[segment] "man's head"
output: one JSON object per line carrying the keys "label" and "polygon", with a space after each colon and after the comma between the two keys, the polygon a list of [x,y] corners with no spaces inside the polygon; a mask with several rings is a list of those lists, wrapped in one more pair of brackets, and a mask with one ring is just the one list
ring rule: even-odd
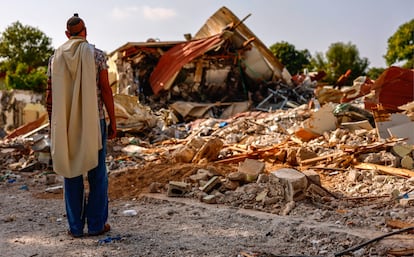
{"label": "man's head", "polygon": [[65,32],[68,38],[72,36],[82,36],[86,37],[86,29],[84,21],[79,17],[77,13],[75,13],[72,17],[68,19],[66,26],[67,28],[66,32]]}

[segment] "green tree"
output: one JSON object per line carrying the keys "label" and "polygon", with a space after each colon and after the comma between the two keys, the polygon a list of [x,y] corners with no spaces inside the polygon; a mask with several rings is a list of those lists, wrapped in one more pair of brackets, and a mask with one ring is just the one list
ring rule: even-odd
{"label": "green tree", "polygon": [[373,67],[368,70],[367,75],[370,79],[376,80],[385,70],[385,68],[383,68]]}
{"label": "green tree", "polygon": [[282,41],[274,44],[269,48],[273,54],[286,68],[292,75],[302,72],[303,68],[309,65],[311,56],[307,49],[303,50],[296,50],[295,46],[286,42]]}
{"label": "green tree", "polygon": [[7,72],[5,84],[6,84],[7,88],[11,89],[32,90],[36,92],[44,92],[46,88],[47,77],[46,72],[46,66],[40,66],[35,69],[29,69],[28,65],[23,63],[19,63],[16,68],[15,72]]}
{"label": "green tree", "polygon": [[405,62],[401,67],[413,69],[414,67],[414,18],[412,20],[406,23],[402,24],[392,36],[388,40],[388,46],[386,54],[384,56],[386,63],[390,66],[398,62]]}
{"label": "green tree", "polygon": [[[51,44],[51,39],[38,29],[30,26],[24,26],[18,21],[11,24],[0,36],[0,72],[6,73],[6,79],[5,83],[7,88],[14,88],[40,90],[46,87],[47,78],[38,73],[47,66],[48,60],[53,51]],[[15,76],[22,76],[22,78],[18,78]]]}
{"label": "green tree", "polygon": [[328,69],[328,63],[323,53],[321,52],[316,52],[314,56],[311,58],[309,66],[310,68],[311,69],[315,71],[322,70],[326,72]]}
{"label": "green tree", "polygon": [[337,42],[330,45],[324,57],[322,53],[318,53],[312,58],[311,63],[311,69],[316,70],[324,70],[327,74],[324,80],[325,81],[332,84],[336,82],[341,75],[345,74],[348,69],[351,69],[351,74],[348,79],[348,84],[358,77],[366,74],[366,70],[369,64],[368,58],[360,58],[358,49],[355,45],[350,42],[346,44],[341,42]]}

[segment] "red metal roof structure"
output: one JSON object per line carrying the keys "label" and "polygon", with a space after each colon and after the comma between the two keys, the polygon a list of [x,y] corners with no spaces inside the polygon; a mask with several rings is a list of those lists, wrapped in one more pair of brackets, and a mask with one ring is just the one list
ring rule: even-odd
{"label": "red metal roof structure", "polygon": [[395,66],[391,66],[383,72],[380,76],[374,83],[370,89],[375,90],[375,95],[374,99],[366,99],[365,104],[368,110],[380,103],[384,109],[391,111],[399,111],[398,107],[414,100],[414,70],[401,68]]}
{"label": "red metal roof structure", "polygon": [[224,41],[221,34],[218,34],[205,38],[190,41],[178,44],[170,49],[162,55],[158,63],[154,69],[150,77],[150,83],[154,94],[158,94],[162,89],[168,90],[171,85],[175,79],[181,68],[187,63],[209,51],[221,45]]}
{"label": "red metal roof structure", "polygon": [[261,77],[267,80],[279,79],[285,82],[286,84],[291,85],[291,76],[289,72],[273,54],[267,46],[244,24],[244,19],[240,20],[236,15],[227,8],[223,6],[212,15],[205,23],[195,35],[194,38],[204,38],[221,32],[226,27],[233,32],[233,36],[230,38],[235,48],[244,48],[246,44],[250,44],[252,46],[250,50],[244,52],[243,57],[245,65],[249,67],[245,72],[246,72],[248,76],[254,78],[257,74],[261,74]]}

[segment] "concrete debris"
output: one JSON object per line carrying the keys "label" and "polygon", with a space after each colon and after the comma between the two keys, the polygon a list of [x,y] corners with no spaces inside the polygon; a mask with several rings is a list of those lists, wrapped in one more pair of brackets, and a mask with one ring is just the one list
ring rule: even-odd
{"label": "concrete debris", "polygon": [[180,196],[182,196],[189,191],[189,189],[190,185],[186,183],[178,181],[170,181],[168,185],[168,189],[167,194],[169,197]]}
{"label": "concrete debris", "polygon": [[224,143],[221,139],[217,138],[213,138],[205,143],[195,155],[192,160],[193,163],[208,162],[217,160],[217,159],[222,148]]}
{"label": "concrete debris", "polygon": [[404,156],[401,160],[401,167],[405,169],[409,169],[410,170],[414,168],[414,162],[412,157],[407,155],[408,156]]}
{"label": "concrete debris", "polygon": [[[302,125],[298,131],[297,130],[296,135],[300,138],[305,140],[309,140],[317,137],[321,135],[325,132],[334,131],[337,127],[337,120],[333,113],[333,105],[329,104],[325,104],[322,108],[311,114],[311,117],[303,121]],[[305,134],[306,136],[302,136]]]}
{"label": "concrete debris", "polygon": [[393,154],[394,154],[402,158],[406,157],[407,156],[413,151],[413,147],[412,145],[404,144],[399,143],[399,144],[394,145],[391,150]]}
{"label": "concrete debris", "polygon": [[114,98],[115,113],[117,121],[117,130],[125,132],[136,132],[134,133],[144,132],[156,126],[158,119],[155,115],[153,115],[150,109],[140,104],[137,97],[134,96],[117,94]]}
{"label": "concrete debris", "polygon": [[286,201],[295,201],[300,200],[304,198],[305,192],[308,186],[306,175],[301,172],[294,169],[287,168],[283,168],[275,171],[272,171],[271,174],[277,177],[281,182],[284,186],[285,190],[285,197]]}
{"label": "concrete debris", "polygon": [[200,188],[200,190],[206,193],[208,193],[212,191],[218,184],[219,186],[221,182],[219,177],[217,176],[213,176],[205,185]]}
{"label": "concrete debris", "polygon": [[[109,142],[107,163],[110,180],[117,180],[128,174],[134,177],[117,184],[113,194],[122,188],[133,191],[143,179],[141,172],[146,165],[163,166],[173,178],[163,177],[155,170],[151,172],[151,183],[141,185],[150,193],[161,193],[169,197],[192,197],[206,204],[223,204],[237,208],[252,209],[280,215],[292,216],[309,211],[305,205],[319,206],[320,210],[312,216],[332,216],[331,220],[346,224],[347,219],[360,222],[355,226],[369,221],[371,216],[390,216],[406,222],[414,222],[408,211],[413,206],[412,193],[405,193],[414,189],[414,171],[412,167],[413,145],[408,144],[404,138],[380,137],[375,127],[370,129],[361,127],[350,129],[339,125],[342,117],[334,116],[335,104],[329,104],[316,111],[307,105],[289,109],[266,112],[259,111],[239,113],[227,119],[205,118],[177,126],[168,124],[161,113],[150,114],[157,120],[157,126],[136,133],[132,130],[121,131],[119,137]],[[48,126],[41,125],[30,132],[0,141],[0,183],[5,184],[28,181],[24,188],[41,187],[49,195],[62,194],[62,178],[56,176],[51,169],[50,158],[44,151],[48,148]],[[313,122],[311,126],[319,132],[316,136],[305,140],[297,136],[297,131],[304,126],[305,122],[319,112],[326,114],[328,108],[330,112],[330,122]],[[349,114],[347,123],[362,117]],[[167,133],[172,126],[179,133]],[[228,165],[232,167],[231,171],[224,168]],[[400,210],[391,213],[390,208]]]}
{"label": "concrete debris", "polygon": [[[212,118],[202,119],[183,125],[182,130],[186,132],[177,138],[176,133],[162,134],[169,129],[168,123],[163,123],[163,119],[155,114],[151,114],[152,119],[156,120],[157,125],[151,129],[141,130],[141,135],[146,132],[146,139],[131,135],[119,138],[119,144],[113,146],[114,154],[128,156],[113,158],[114,162],[108,165],[112,168],[119,168],[119,158],[124,158],[153,160],[164,154],[169,154],[176,163],[206,163],[210,162],[225,163],[242,163],[246,160],[264,159],[299,166],[326,164],[331,168],[346,168],[357,162],[368,162],[381,165],[391,165],[396,168],[401,168],[403,163],[405,168],[410,167],[412,157],[412,145],[398,138],[382,135],[382,130],[362,128],[349,130],[339,125],[345,114],[340,116],[333,115],[335,106],[328,104],[315,111],[302,106],[288,110],[280,110],[272,112],[248,112],[237,114],[227,120],[220,120]],[[51,157],[47,155],[48,145],[48,126],[43,127],[42,123],[37,123],[40,127],[33,129],[33,136],[28,133],[3,140],[2,153],[11,153],[24,155],[31,150],[37,153],[28,160],[22,160],[4,157],[4,163],[11,169],[16,170],[24,168],[38,161],[42,163],[48,163]],[[298,131],[303,131],[305,127],[312,132],[312,137],[299,136]],[[360,120],[363,116],[349,115],[348,120],[354,118]],[[408,117],[401,113],[398,117],[405,117],[402,122],[407,122]],[[374,125],[384,121],[376,119]],[[155,145],[163,146],[154,151]],[[331,117],[325,120],[321,117]]]}
{"label": "concrete debris", "polygon": [[260,174],[264,171],[265,165],[264,163],[256,160],[249,159],[245,159],[244,162],[239,163],[238,172],[242,174],[244,174],[244,182],[250,183],[256,181],[259,175]]}
{"label": "concrete debris", "polygon": [[215,204],[217,202],[216,197],[217,199],[216,195],[207,195],[202,198],[202,202],[204,202],[210,204]]}

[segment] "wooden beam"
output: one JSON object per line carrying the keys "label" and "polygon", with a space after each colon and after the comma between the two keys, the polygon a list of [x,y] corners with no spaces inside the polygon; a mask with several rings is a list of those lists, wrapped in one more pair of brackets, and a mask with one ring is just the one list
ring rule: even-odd
{"label": "wooden beam", "polygon": [[386,166],[376,164],[368,163],[360,163],[356,165],[353,167],[358,169],[373,170],[378,170],[388,175],[400,176],[410,178],[410,177],[414,177],[414,172],[410,170],[401,168],[397,168]]}
{"label": "wooden beam", "polygon": [[325,156],[320,156],[313,158],[307,159],[300,162],[300,165],[308,165],[316,162],[325,160],[331,158],[336,158],[340,157],[341,154],[337,153],[332,153],[334,154],[323,155]]}

